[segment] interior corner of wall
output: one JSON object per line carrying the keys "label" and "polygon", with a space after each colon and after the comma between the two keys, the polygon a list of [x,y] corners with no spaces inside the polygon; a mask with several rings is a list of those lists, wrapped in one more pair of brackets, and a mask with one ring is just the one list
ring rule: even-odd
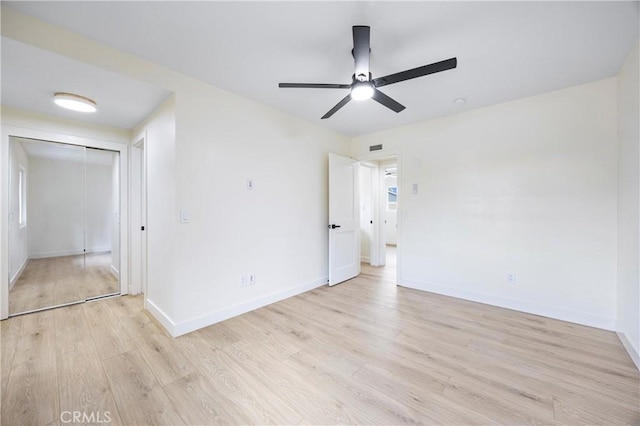
{"label": "interior corner of wall", "polygon": [[161,309],[151,300],[147,297],[146,303],[147,309],[154,319],[158,321],[163,328],[173,337],[177,337],[178,333],[176,325],[174,321]]}
{"label": "interior corner of wall", "polygon": [[627,352],[638,370],[640,371],[640,353],[638,349],[633,346],[633,345],[627,337],[624,332],[618,331],[616,332],[623,346]]}

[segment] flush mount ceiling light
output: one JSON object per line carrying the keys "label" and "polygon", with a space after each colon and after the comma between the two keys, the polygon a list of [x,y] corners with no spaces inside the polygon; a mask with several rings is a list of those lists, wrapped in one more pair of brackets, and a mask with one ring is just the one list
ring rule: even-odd
{"label": "flush mount ceiling light", "polygon": [[97,110],[97,106],[96,102],[88,98],[75,94],[62,92],[54,93],[54,102],[59,106],[63,108],[75,111],[82,112],[94,112]]}
{"label": "flush mount ceiling light", "polygon": [[466,103],[466,99],[464,98],[457,98],[452,102],[457,105],[462,105]]}

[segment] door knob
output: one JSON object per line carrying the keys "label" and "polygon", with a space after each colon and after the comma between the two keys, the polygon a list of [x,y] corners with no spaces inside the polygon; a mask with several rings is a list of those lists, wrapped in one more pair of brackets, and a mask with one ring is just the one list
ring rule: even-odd
{"label": "door knob", "polygon": [[338,225],[332,224],[328,226],[330,227],[328,228],[333,229],[339,228],[342,226]]}

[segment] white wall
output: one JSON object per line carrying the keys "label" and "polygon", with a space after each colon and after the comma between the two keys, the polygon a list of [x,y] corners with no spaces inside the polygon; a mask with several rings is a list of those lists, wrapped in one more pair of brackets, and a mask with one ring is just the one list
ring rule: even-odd
{"label": "white wall", "polygon": [[[29,256],[33,258],[52,257],[83,253],[85,249],[87,253],[107,251],[111,250],[112,172],[110,166],[87,164],[85,173],[83,149],[78,147],[79,159],[68,161],[35,157],[30,157],[30,167],[27,179],[29,238]],[[87,188],[85,192],[85,176]]]}
{"label": "white wall", "polygon": [[[327,152],[347,153],[346,139],[322,128],[194,81],[185,81],[183,89],[177,91],[175,103],[171,98],[136,133],[146,130],[148,221],[148,308],[175,334],[180,334],[327,282]],[[240,276],[256,275],[256,285],[240,288]],[[180,209],[190,213],[190,223],[179,223]],[[254,189],[247,190],[247,179],[253,179]]]}
{"label": "white wall", "polygon": [[11,142],[9,148],[9,186],[9,219],[8,223],[9,271],[9,279],[11,287],[15,283],[26,263],[29,257],[28,246],[28,233],[29,221],[27,221],[27,226],[21,227],[19,223],[19,199],[18,195],[19,187],[19,172],[21,167],[25,170],[25,174],[28,174],[29,168],[28,158],[22,146],[17,142]]}
{"label": "white wall", "polygon": [[640,94],[639,85],[640,74],[639,69],[639,47],[637,44],[629,54],[619,74],[617,87],[618,103],[618,268],[617,303],[617,321],[616,328],[625,346],[640,370],[640,251],[639,247],[640,237],[640,146],[639,118],[640,114],[639,103]]}
{"label": "white wall", "polygon": [[[3,126],[15,129],[30,129],[26,133],[33,134],[37,133],[43,135],[64,135],[66,139],[64,142],[72,144],[81,144],[88,140],[95,146],[98,142],[96,141],[106,141],[124,144],[130,140],[131,136],[130,130],[123,129],[90,123],[28,111],[4,105],[1,105],[1,114],[0,116]],[[2,9],[3,16],[5,15],[6,9]],[[3,19],[2,24],[6,23]]]}
{"label": "white wall", "polygon": [[[613,330],[616,316],[616,208],[616,79],[601,81],[358,138],[352,142],[353,156],[365,155],[370,145],[383,143],[386,151],[401,152],[402,192],[402,265],[400,283],[407,286],[513,308]],[[516,284],[507,283],[508,273],[516,273]],[[410,192],[413,183],[420,185],[418,195]]]}
{"label": "white wall", "polygon": [[[172,220],[177,223],[179,209],[187,209],[191,214],[191,224],[177,224],[174,254],[176,273],[172,287],[174,291],[176,333],[184,332],[324,284],[328,278],[328,192],[328,153],[349,154],[348,139],[318,126],[198,82],[186,83],[176,91],[176,200]],[[240,288],[240,276],[255,273],[256,285]],[[253,179],[254,189],[249,191],[245,185],[248,179]],[[154,196],[150,188],[148,197]]]}

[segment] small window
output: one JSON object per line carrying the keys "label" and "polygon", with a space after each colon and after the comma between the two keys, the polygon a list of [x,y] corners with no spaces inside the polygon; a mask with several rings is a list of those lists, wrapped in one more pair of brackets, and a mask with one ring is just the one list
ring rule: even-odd
{"label": "small window", "polygon": [[21,166],[19,171],[18,184],[18,205],[19,227],[25,227],[27,223],[26,197],[26,174],[25,169]]}

